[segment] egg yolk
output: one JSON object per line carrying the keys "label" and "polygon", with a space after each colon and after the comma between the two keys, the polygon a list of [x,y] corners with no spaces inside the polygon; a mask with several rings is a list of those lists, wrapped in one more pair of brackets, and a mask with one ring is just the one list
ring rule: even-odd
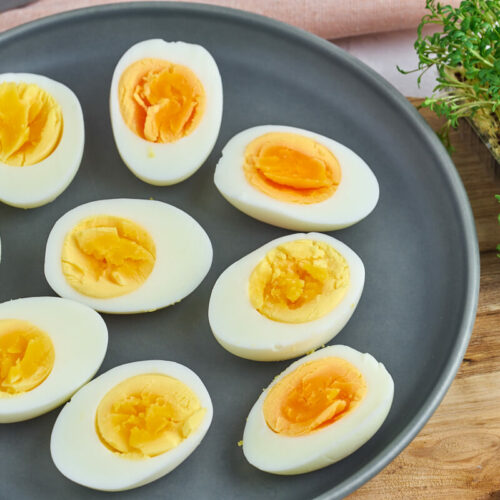
{"label": "egg yolk", "polygon": [[118,88],[121,113],[126,124],[138,136],[148,141],[158,143],[167,143],[176,141],[193,132],[199,124],[205,109],[205,89],[195,74],[188,67],[159,59],[147,58],[135,62],[124,71],[120,79]]}
{"label": "egg yolk", "polygon": [[352,364],[342,358],[328,357],[304,363],[273,386],[265,399],[263,406],[263,414],[268,427],[276,433],[288,436],[303,436],[325,427],[340,419],[355,408],[363,399],[367,391],[366,382],[361,372]]}
{"label": "egg yolk", "polygon": [[101,441],[113,452],[129,458],[145,458],[159,455],[176,447],[199,427],[206,412],[195,393],[184,383],[172,377],[160,374],[142,374],[127,379],[112,388],[99,403],[96,415],[96,428]]}
{"label": "egg yolk", "polygon": [[0,162],[13,166],[29,166],[40,162],[49,156],[57,147],[61,139],[63,128],[63,119],[61,107],[51,95],[34,84],[8,82],[0,83]]}
{"label": "egg yolk", "polygon": [[271,197],[280,201],[307,204],[317,203],[325,200],[334,194],[341,180],[341,170],[338,160],[329,149],[311,138],[292,133],[276,132],[271,132],[258,137],[248,144],[245,150],[243,168],[247,181],[258,190]]}
{"label": "egg yolk", "polygon": [[55,357],[54,347],[49,335],[28,321],[16,319],[2,319],[0,323],[0,398],[19,394],[30,391],[40,385],[47,377],[53,368]]}
{"label": "egg yolk", "polygon": [[337,306],[346,294],[350,280],[350,271],[346,260],[341,254],[325,242],[310,240],[294,240],[280,245],[268,252],[251,273],[248,290],[250,302],[255,309],[271,320],[289,323],[301,323],[316,320],[327,314]]}
{"label": "egg yolk", "polygon": [[100,215],[84,219],[69,231],[64,240],[62,252],[62,269],[66,279],[73,288],[84,295],[97,298],[110,298],[120,296],[134,291],[144,283],[152,271],[156,258],[156,251],[154,241],[148,232],[135,222],[119,217],[107,215]]}

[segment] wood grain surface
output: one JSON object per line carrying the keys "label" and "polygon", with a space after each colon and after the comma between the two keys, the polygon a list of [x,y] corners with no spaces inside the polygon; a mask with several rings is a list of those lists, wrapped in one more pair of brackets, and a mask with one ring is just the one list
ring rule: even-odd
{"label": "wood grain surface", "polygon": [[[452,142],[456,148],[453,159],[469,196],[475,219],[481,255],[481,277],[478,313],[470,343],[456,379],[436,412],[412,443],[390,464],[379,474],[355,493],[349,496],[349,500],[368,499],[455,499],[459,500],[500,499],[500,262],[495,249],[500,240],[500,228],[497,217],[500,205],[494,198],[495,193],[500,194],[500,167],[496,177],[487,152],[466,123],[462,123],[460,132],[452,132]],[[424,117],[435,131],[441,123],[429,110],[420,110]],[[411,99],[415,105],[419,101]]]}

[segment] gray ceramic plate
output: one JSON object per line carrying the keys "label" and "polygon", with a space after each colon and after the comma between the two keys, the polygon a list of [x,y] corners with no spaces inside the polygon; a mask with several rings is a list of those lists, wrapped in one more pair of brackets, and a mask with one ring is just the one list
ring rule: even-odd
{"label": "gray ceramic plate", "polygon": [[[203,379],[212,397],[215,411],[213,424],[202,444],[190,458],[168,476],[140,489],[112,496],[122,498],[281,498],[289,500],[309,497],[340,498],[360,486],[392,460],[409,443],[436,408],[457,371],[473,326],[478,290],[478,252],[473,220],[466,195],[449,157],[426,124],[402,96],[366,67],[329,43],[304,32],[264,18],[233,10],[195,5],[161,4],[116,5],[72,12],[33,23],[0,35],[0,72],[34,71],[64,82],[74,90],[82,103],[86,122],[86,142],[83,163],[73,183],[55,202],[29,212],[0,205],[0,230],[2,245],[0,300],[52,294],[43,276],[44,246],[51,227],[62,214],[83,202],[112,197],[156,198],[182,208],[197,219],[212,237],[215,256],[211,271],[199,289],[176,306],[146,315],[105,317],[110,331],[109,350],[100,371],[131,361],[159,358],[185,363]],[[247,127],[270,123],[308,128],[346,144],[365,159],[377,175],[381,190],[379,205],[369,217],[357,225],[334,234],[361,255],[367,271],[366,285],[357,312],[334,341],[370,353],[385,364],[395,380],[395,402],[383,427],[367,444],[343,461],[319,471],[295,477],[280,477],[261,472],[247,464],[237,443],[241,439],[247,413],[262,390],[288,363],[257,363],[236,358],[221,348],[211,335],[207,319],[208,296],[217,277],[232,262],[286,231],[255,221],[223,201],[211,179],[222,147],[231,136]],[[122,164],[113,141],[108,112],[108,94],[113,69],[119,57],[131,44],[153,37],[203,44],[214,56],[221,71],[224,88],[224,115],[218,142],[204,166],[193,176],[177,186],[161,188],[142,183]],[[91,491],[70,482],[56,471],[49,454],[50,434],[58,409],[33,421],[0,426],[0,498],[110,498],[107,494]]]}

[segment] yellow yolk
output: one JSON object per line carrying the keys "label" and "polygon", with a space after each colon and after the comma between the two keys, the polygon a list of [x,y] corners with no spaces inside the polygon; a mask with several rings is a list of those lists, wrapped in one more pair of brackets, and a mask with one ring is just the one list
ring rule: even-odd
{"label": "yellow yolk", "polygon": [[120,79],[118,88],[121,113],[126,124],[138,136],[151,142],[162,143],[174,142],[194,131],[202,118],[205,108],[205,92],[203,86],[195,74],[187,67],[159,59],[147,58],[135,62],[124,71]]}
{"label": "yellow yolk", "polygon": [[28,321],[16,319],[5,319],[0,321],[0,398],[5,396],[14,395],[30,391],[40,385],[50,373],[53,367],[55,356],[54,348],[50,337],[43,331]]}
{"label": "yellow yolk", "polygon": [[67,234],[63,243],[62,258],[62,269],[68,283],[79,292],[90,297],[103,298],[110,298],[120,296],[131,292],[140,287],[146,280],[154,267],[156,256],[155,244],[152,238],[146,230],[134,222],[120,217],[104,215],[85,218]]}
{"label": "yellow yolk", "polygon": [[357,406],[365,396],[367,389],[365,379],[356,367],[344,359],[333,357],[329,357],[308,362],[300,366],[277,383],[269,392],[264,402],[263,411],[265,420],[270,429],[279,434],[290,436],[302,436],[323,428],[340,419]]}
{"label": "yellow yolk", "polygon": [[350,281],[349,267],[344,257],[327,243],[311,240],[296,240],[282,244],[268,252],[254,269],[250,277],[248,290],[250,302],[254,308],[271,320],[289,323],[301,323],[316,320],[333,310],[344,297]]}
{"label": "yellow yolk", "polygon": [[311,138],[292,133],[278,132],[271,132],[258,137],[248,144],[245,150],[245,156],[243,168],[247,181],[253,186],[265,194],[280,201],[307,204],[317,203],[326,200],[336,191],[341,179],[341,170],[337,159],[329,149]]}
{"label": "yellow yolk", "polygon": [[0,162],[13,166],[29,166],[40,162],[49,156],[58,146],[63,131],[63,118],[61,108],[52,96],[34,84],[6,82],[0,84]]}
{"label": "yellow yolk", "polygon": [[160,374],[144,374],[129,378],[112,388],[99,403],[96,415],[96,429],[101,440],[112,452],[131,458],[143,458],[156,456],[174,448],[198,428],[206,412],[195,393],[184,383],[172,377]]}

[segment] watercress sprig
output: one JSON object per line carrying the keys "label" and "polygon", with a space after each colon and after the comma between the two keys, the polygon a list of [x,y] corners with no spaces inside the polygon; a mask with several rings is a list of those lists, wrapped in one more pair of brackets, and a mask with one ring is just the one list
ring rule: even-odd
{"label": "watercress sprig", "polygon": [[[457,128],[460,118],[468,118],[485,141],[496,160],[500,163],[500,0],[463,0],[457,9],[449,5],[442,5],[434,0],[426,0],[426,9],[430,12],[422,18],[417,30],[417,39],[414,45],[419,61],[417,69],[406,71],[398,67],[399,71],[405,74],[419,72],[417,83],[420,84],[422,77],[430,68],[435,67],[438,73],[437,82],[432,95],[424,100],[420,107],[427,107],[446,120],[438,134],[448,150],[452,152],[449,136],[450,127]],[[430,25],[442,26],[435,33],[424,35],[423,28]],[[497,247],[497,254],[500,258],[500,243]],[[500,202],[500,195],[496,195],[496,199]]]}
{"label": "watercress sprig", "polygon": [[[429,108],[438,115],[446,118],[446,122],[438,134],[449,149],[449,127],[457,128],[459,118],[475,116],[479,113],[498,124],[500,119],[500,0],[464,0],[457,9],[449,5],[442,5],[434,0],[426,0],[426,7],[429,13],[423,17],[417,31],[417,39],[414,45],[419,59],[418,67],[410,71],[405,71],[398,67],[402,73],[420,72],[418,83],[426,72],[434,66],[438,70],[437,84],[433,91],[433,95],[425,99],[421,106]],[[429,25],[440,25],[442,29],[432,34],[424,35],[423,28]]]}

